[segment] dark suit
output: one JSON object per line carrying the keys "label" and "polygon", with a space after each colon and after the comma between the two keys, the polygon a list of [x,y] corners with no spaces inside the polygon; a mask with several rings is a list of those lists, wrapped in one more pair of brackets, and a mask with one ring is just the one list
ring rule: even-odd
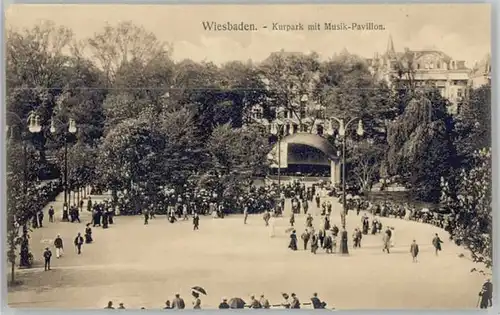
{"label": "dark suit", "polygon": [[45,266],[44,264],[45,271],[50,270],[50,262],[52,254],[50,250],[46,250],[43,255],[45,260]]}
{"label": "dark suit", "polygon": [[177,298],[176,296],[172,302],[172,309],[183,309],[185,308],[185,304],[183,299],[181,298]]}
{"label": "dark suit", "polygon": [[74,245],[76,246],[77,250],[77,254],[81,254],[81,248],[84,242],[84,240],[82,236],[77,236],[74,241]]}
{"label": "dark suit", "polygon": [[316,297],[312,297],[311,300],[312,305],[314,309],[321,309],[323,308],[322,305],[321,301]]}

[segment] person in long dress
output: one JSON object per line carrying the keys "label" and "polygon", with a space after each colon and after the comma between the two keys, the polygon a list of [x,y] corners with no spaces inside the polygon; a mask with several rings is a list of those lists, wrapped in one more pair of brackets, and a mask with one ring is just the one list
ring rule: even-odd
{"label": "person in long dress", "polygon": [[268,225],[269,231],[269,235],[270,237],[274,237],[275,235],[275,226],[276,220],[274,215],[273,214],[269,220],[269,227]]}
{"label": "person in long dress", "polygon": [[390,244],[392,233],[390,229],[387,229],[383,236],[383,252],[387,252],[388,255],[390,252]]}
{"label": "person in long dress", "polygon": [[348,233],[344,227],[341,233],[340,246],[339,250],[340,254],[344,255],[348,255],[349,254],[348,245]]}
{"label": "person in long dress", "polygon": [[294,251],[298,250],[297,249],[297,239],[296,232],[297,231],[293,230],[290,236],[290,242],[288,248],[289,248]]}
{"label": "person in long dress", "polygon": [[192,301],[193,307],[193,309],[201,309],[201,299],[199,298],[199,294],[196,292],[192,292],[192,294],[194,298],[193,303]]}
{"label": "person in long dress", "polygon": [[91,226],[90,228],[91,223],[89,223],[85,226],[87,226],[85,230],[85,243],[87,244],[92,243],[93,239],[92,238],[92,231]]}
{"label": "person in long dress", "polygon": [[410,247],[410,252],[412,256],[413,262],[418,262],[418,258],[419,249],[418,245],[414,239],[413,242]]}
{"label": "person in long dress", "polygon": [[392,233],[391,232],[390,245],[391,247],[395,247],[395,234],[394,227],[391,227],[390,229]]}
{"label": "person in long dress", "polygon": [[336,253],[337,251],[337,237],[333,232],[332,230],[332,253]]}
{"label": "person in long dress", "polygon": [[318,245],[318,236],[315,234],[313,234],[311,238],[311,253],[316,254],[317,250],[319,246]]}

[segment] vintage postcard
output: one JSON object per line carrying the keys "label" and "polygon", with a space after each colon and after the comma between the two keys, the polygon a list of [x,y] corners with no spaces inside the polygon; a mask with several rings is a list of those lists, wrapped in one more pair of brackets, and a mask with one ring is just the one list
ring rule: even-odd
{"label": "vintage postcard", "polygon": [[13,308],[86,309],[374,309],[468,309],[492,307],[491,106],[491,7],[486,4],[323,5],[11,5],[6,11],[6,106],[4,139],[7,153],[6,268],[9,306]]}

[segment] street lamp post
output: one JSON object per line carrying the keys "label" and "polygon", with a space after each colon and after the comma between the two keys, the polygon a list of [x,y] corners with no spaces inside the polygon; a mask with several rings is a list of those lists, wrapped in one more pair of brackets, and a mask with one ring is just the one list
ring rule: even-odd
{"label": "street lamp post", "polygon": [[284,129],[284,125],[282,124],[276,124],[276,128],[275,131],[278,139],[277,146],[278,172],[278,192],[277,190],[278,198],[278,202],[281,202],[281,146],[282,134]]}
{"label": "street lamp post", "polygon": [[[40,118],[38,115],[31,111],[27,119],[22,119],[15,113],[8,111],[7,114],[17,119],[22,126],[21,134],[21,138],[23,149],[23,194],[24,206],[27,207],[28,184],[29,180],[28,176],[27,145],[27,134],[26,130],[30,133],[38,133],[41,131]],[[23,226],[23,241],[21,242],[20,255],[20,267],[30,267],[31,264],[30,259],[29,244],[27,235],[25,235],[27,232],[27,220]],[[25,218],[29,220],[29,216]],[[7,125],[7,131],[9,128]],[[11,277],[14,277],[13,273]],[[36,212],[34,215],[36,216]]]}
{"label": "street lamp post", "polygon": [[[272,128],[272,133],[276,132],[278,143],[277,151],[278,159],[278,199],[280,203],[281,201],[281,144],[282,138],[284,131],[284,124],[283,124],[278,123],[274,125],[277,127],[273,130]],[[309,100],[308,95],[303,93],[299,100],[300,102],[301,108],[300,112],[302,113],[302,111]],[[282,109],[278,109],[277,115],[277,119],[285,109],[281,108]],[[305,128],[304,127],[303,125],[300,126],[301,130],[302,131],[306,131],[301,129]]]}
{"label": "street lamp post", "polygon": [[[348,128],[354,121],[358,120],[357,134],[360,136],[363,136],[364,132],[362,120],[356,117],[350,120],[346,123],[344,123],[344,119],[340,119],[335,117],[330,118],[336,120],[339,124],[338,134],[342,139],[342,198],[343,203],[342,224],[343,228],[345,228],[346,224],[347,207],[346,196],[346,137],[346,133]],[[330,128],[330,133],[333,134],[332,128]]]}
{"label": "street lamp post", "polygon": [[50,132],[54,134],[57,130],[55,123],[57,122],[60,126],[61,125],[68,128],[64,130],[64,197],[63,214],[62,221],[69,221],[68,190],[68,156],[67,158],[68,152],[68,135],[76,133],[77,129],[75,121],[70,118],[67,124],[63,123],[53,116],[51,120]]}

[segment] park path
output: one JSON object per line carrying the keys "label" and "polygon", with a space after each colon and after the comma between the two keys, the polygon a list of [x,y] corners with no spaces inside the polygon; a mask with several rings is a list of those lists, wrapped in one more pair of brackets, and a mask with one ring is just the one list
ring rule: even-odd
{"label": "park path", "polygon": [[[64,201],[64,193],[59,193],[61,194],[57,195],[54,201],[48,203],[43,209],[45,216],[43,221],[48,221],[48,209],[53,205],[55,212],[55,222],[62,222],[63,207]],[[87,194],[86,198],[82,198],[84,201],[84,205],[82,210],[80,213],[80,217],[81,221],[91,221],[92,217],[91,218],[91,213],[87,211],[87,202],[90,196],[93,202],[99,202],[105,199],[109,199],[110,195],[106,194],[98,195],[93,195]]]}
{"label": "park path", "polygon": [[[79,231],[83,236],[86,224],[92,221],[92,217],[91,212],[87,211],[86,205],[89,196],[94,201],[98,202],[110,197],[107,195],[92,195],[88,194],[86,199],[84,197],[84,206],[80,214],[81,223],[62,222],[64,198],[64,194],[61,193],[56,196],[55,200],[50,202],[43,208],[44,215],[43,228],[32,229],[31,234],[30,249],[34,256],[35,260],[33,268],[27,269],[17,269],[15,273],[31,273],[38,270],[43,270],[42,254],[45,247],[50,247],[54,254],[53,242],[58,233],[60,234],[64,241],[65,246],[67,251],[73,241]],[[52,205],[54,208],[54,223],[49,222],[48,215],[48,210]],[[76,231],[72,233],[68,233],[67,231],[72,231]],[[8,272],[10,278],[10,266]]]}
{"label": "park path", "polygon": [[[312,292],[316,292],[332,306],[342,309],[365,308],[463,308],[475,306],[478,289],[484,280],[468,271],[474,264],[456,256],[460,249],[446,239],[444,232],[431,225],[390,218],[382,218],[384,226],[396,226],[396,247],[390,256],[381,252],[381,235],[365,237],[361,250],[352,250],[349,257],[323,254],[313,255],[308,251],[291,252],[287,249],[288,239],[289,215],[276,219],[276,236],[271,239],[260,214],[251,216],[245,226],[241,215],[231,215],[224,219],[214,219],[202,216],[199,231],[193,231],[191,220],[170,225],[164,216],[158,216],[145,226],[140,216],[118,216],[109,229],[93,228],[94,243],[83,247],[82,255],[76,255],[72,248],[72,242],[77,232],[83,232],[86,223],[91,221],[86,209],[82,213],[82,224],[60,222],[62,201],[60,196],[54,203],[57,215],[55,223],[46,223],[43,228],[33,230],[31,246],[35,256],[41,257],[45,239],[51,242],[57,233],[61,234],[68,252],[63,258],[53,261],[52,271],[45,272],[37,266],[18,275],[25,284],[9,292],[9,303],[12,307],[71,308],[103,308],[108,301],[123,302],[130,308],[158,308],[177,291],[189,300],[189,286],[202,285],[210,294],[202,299],[203,308],[215,308],[223,297],[239,296],[247,300],[250,295],[265,294],[272,302],[281,300],[280,292],[295,292],[304,302]],[[418,240],[422,253],[421,262],[413,264],[409,255],[409,244],[414,237]],[[444,238],[443,253],[435,258],[430,239],[437,230]],[[361,223],[360,218],[351,212],[346,220],[350,232]],[[339,224],[341,205],[333,199],[332,223]],[[295,216],[298,235],[304,230],[305,218],[303,214]],[[96,202],[108,196],[91,196]],[[290,213],[290,200],[287,201],[286,213]],[[315,227],[320,222],[317,216],[314,220]],[[310,204],[313,211],[316,205]]]}

